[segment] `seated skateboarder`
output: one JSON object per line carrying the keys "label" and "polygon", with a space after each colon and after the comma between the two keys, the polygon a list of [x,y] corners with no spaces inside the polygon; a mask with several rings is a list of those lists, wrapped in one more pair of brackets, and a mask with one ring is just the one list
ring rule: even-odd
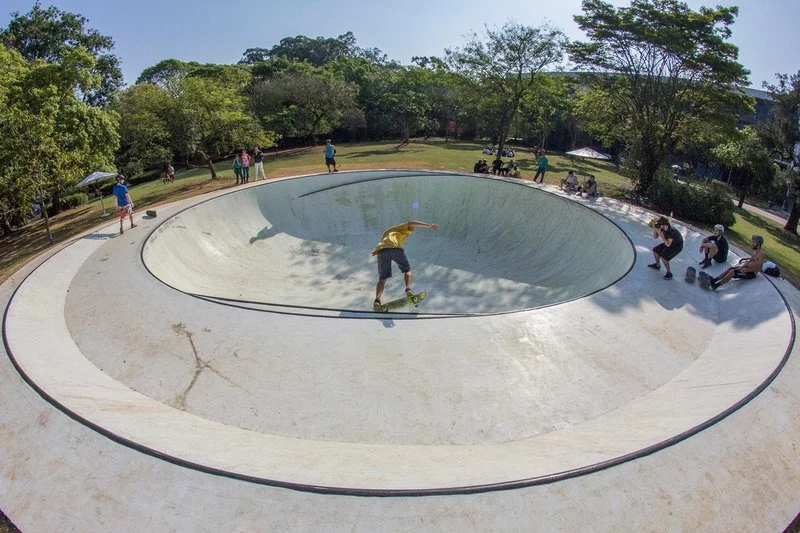
{"label": "seated skateboarder", "polygon": [[376,287],[376,297],[372,307],[376,310],[381,310],[381,299],[386,280],[392,276],[392,270],[391,265],[392,261],[396,262],[404,276],[406,296],[411,296],[413,292],[411,286],[413,277],[409,263],[404,251],[403,246],[406,239],[413,231],[415,227],[423,227],[434,230],[438,229],[439,225],[416,221],[410,221],[388,228],[382,233],[380,241],[371,254],[377,257],[379,280]]}

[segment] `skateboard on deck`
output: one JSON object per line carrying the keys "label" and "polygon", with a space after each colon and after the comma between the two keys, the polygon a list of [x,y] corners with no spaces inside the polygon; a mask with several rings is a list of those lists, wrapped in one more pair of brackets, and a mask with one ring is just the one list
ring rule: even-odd
{"label": "skateboard on deck", "polygon": [[403,298],[382,304],[379,311],[385,313],[391,310],[401,308],[410,305],[418,306],[424,299],[426,295],[426,291],[422,291],[418,293],[403,297]]}
{"label": "skateboard on deck", "polygon": [[705,271],[701,271],[698,277],[698,284],[701,288],[706,289],[711,289],[711,277]]}
{"label": "skateboard on deck", "polygon": [[685,277],[685,281],[690,284],[693,284],[696,278],[697,273],[695,268],[691,266],[688,266],[686,272]]}

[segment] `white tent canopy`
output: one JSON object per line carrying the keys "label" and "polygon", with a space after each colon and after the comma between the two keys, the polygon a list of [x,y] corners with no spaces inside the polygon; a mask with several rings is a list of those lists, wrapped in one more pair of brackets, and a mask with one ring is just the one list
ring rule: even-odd
{"label": "white tent canopy", "polygon": [[600,152],[595,150],[587,147],[567,152],[565,154],[579,157],[590,158],[605,160],[610,160],[613,158],[611,156]]}
{"label": "white tent canopy", "polygon": [[80,182],[75,186],[82,186],[87,185],[91,183],[99,181],[104,180],[110,177],[114,177],[119,173],[113,172],[102,172],[98,171],[92,173],[86,177]]}

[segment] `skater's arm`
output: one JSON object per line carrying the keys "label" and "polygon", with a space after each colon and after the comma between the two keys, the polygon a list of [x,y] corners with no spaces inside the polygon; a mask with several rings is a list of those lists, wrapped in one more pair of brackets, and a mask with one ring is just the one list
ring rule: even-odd
{"label": "skater's arm", "polygon": [[438,224],[411,220],[407,222],[409,228],[422,227],[434,230],[436,230],[439,228]]}

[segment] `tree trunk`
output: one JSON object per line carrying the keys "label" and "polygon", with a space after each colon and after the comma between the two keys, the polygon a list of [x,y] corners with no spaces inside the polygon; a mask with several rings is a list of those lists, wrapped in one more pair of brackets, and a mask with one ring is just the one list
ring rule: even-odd
{"label": "tree trunk", "polygon": [[209,169],[211,173],[211,180],[215,180],[219,179],[216,172],[215,167],[212,160],[206,153],[202,151],[198,151],[198,152],[204,160]]}
{"label": "tree trunk", "polygon": [[54,241],[50,228],[49,223],[49,218],[46,207],[45,199],[43,193],[40,192],[40,200],[43,206],[42,211],[45,222],[45,227],[49,242],[52,245]]}
{"label": "tree trunk", "polygon": [[798,207],[798,202],[795,203],[789,216],[786,224],[783,229],[792,233],[797,233],[798,223],[800,219],[800,210]]}

